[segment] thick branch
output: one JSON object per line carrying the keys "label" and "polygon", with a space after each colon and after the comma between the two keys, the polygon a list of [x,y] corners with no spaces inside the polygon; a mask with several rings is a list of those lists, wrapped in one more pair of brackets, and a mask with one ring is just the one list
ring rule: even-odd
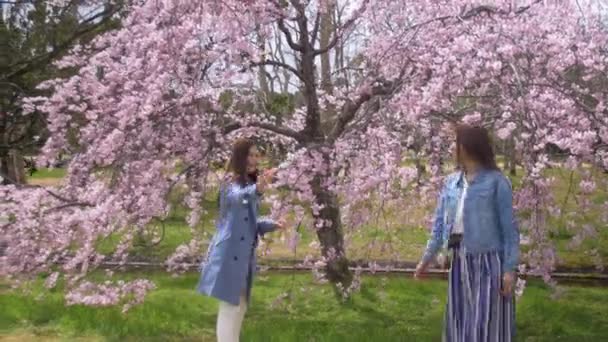
{"label": "thick branch", "polygon": [[312,33],[311,35],[310,44],[314,46],[319,31],[322,13],[318,13],[315,19],[315,20]]}
{"label": "thick branch", "polygon": [[336,121],[336,123],[329,136],[329,141],[335,141],[343,132],[348,124],[355,116],[360,107],[375,96],[388,95],[397,87],[397,83],[393,81],[394,82],[387,82],[373,87],[370,92],[366,92],[353,101],[348,101],[344,106]]}
{"label": "thick branch", "polygon": [[83,202],[69,202],[71,203],[66,203],[61,205],[50,208],[44,211],[44,215],[51,213],[51,212],[60,210],[73,207],[92,207],[93,205],[89,203]]}
{"label": "thick branch", "polygon": [[285,25],[285,23],[283,19],[279,19],[278,22],[278,27],[284,34],[287,42],[290,47],[294,50],[302,52],[304,50],[302,46],[299,44],[295,43],[288,28]]}

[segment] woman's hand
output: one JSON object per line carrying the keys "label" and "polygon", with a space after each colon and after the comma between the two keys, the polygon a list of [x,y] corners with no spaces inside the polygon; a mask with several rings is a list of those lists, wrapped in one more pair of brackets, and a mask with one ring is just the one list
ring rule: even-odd
{"label": "woman's hand", "polygon": [[286,228],[286,220],[284,218],[280,218],[275,224],[276,224],[276,229],[279,230],[285,230]]}
{"label": "woman's hand", "polygon": [[514,289],[515,281],[515,273],[513,272],[507,272],[503,274],[502,281],[502,287],[501,292],[503,296],[508,297],[512,295]]}
{"label": "woman's hand", "polygon": [[274,177],[278,169],[274,168],[273,169],[269,169],[264,171],[260,177],[260,178],[257,184],[257,190],[261,192],[265,190],[267,186],[271,184]]}
{"label": "woman's hand", "polygon": [[418,264],[415,271],[414,276],[415,279],[420,279],[426,272],[428,268],[429,264],[428,262],[422,262],[422,261],[418,263]]}

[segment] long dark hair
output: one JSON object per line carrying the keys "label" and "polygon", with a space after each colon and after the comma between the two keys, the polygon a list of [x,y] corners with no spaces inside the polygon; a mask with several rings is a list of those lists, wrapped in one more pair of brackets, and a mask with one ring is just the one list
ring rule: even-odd
{"label": "long dark hair", "polygon": [[233,146],[231,156],[228,164],[227,171],[231,172],[235,180],[242,186],[243,186],[251,182],[257,182],[257,170],[253,173],[247,173],[247,161],[251,148],[256,145],[252,140],[243,138],[236,141]]}
{"label": "long dark hair", "polygon": [[485,169],[498,170],[491,139],[488,132],[485,128],[478,126],[472,126],[461,124],[456,126],[456,147],[457,163],[459,168],[463,168],[462,157],[460,154],[460,145],[466,151],[468,155],[482,165]]}

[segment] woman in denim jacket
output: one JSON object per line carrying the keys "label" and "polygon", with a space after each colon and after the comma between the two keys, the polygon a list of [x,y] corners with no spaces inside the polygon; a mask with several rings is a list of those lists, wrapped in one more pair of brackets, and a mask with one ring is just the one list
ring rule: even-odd
{"label": "woman in denim jacket", "polygon": [[442,248],[448,249],[451,256],[449,279],[448,301],[445,315],[443,340],[447,342],[511,342],[515,331],[515,312],[512,294],[516,279],[515,272],[519,255],[519,236],[513,214],[511,182],[498,170],[488,133],[484,128],[461,125],[456,128],[456,148],[457,160],[460,171],[448,177],[438,201],[432,234],[423,257],[417,267],[415,276],[419,277],[425,272],[432,260]]}
{"label": "woman in denim jacket", "polygon": [[268,170],[258,178],[257,166],[259,155],[256,147],[251,140],[243,139],[235,143],[229,165],[229,173],[220,186],[219,205],[219,216],[216,223],[217,231],[210,243],[207,257],[203,265],[198,290],[202,294],[214,297],[220,300],[217,324],[217,342],[235,342],[239,340],[240,331],[251,292],[253,278],[256,268],[256,249],[259,237],[278,228],[283,228],[283,223],[278,223],[258,217],[259,205],[259,198],[273,177],[275,170]]}

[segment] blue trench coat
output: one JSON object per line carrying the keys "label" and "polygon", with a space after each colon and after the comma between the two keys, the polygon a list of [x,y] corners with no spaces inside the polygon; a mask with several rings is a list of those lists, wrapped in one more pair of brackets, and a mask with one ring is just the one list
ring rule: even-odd
{"label": "blue trench coat", "polygon": [[255,250],[258,243],[258,237],[276,229],[276,224],[270,219],[258,218],[260,193],[257,192],[256,184],[242,186],[235,182],[227,182],[220,186],[220,210],[216,225],[217,231],[210,242],[206,260],[203,261],[199,283],[197,289],[199,293],[216,298],[234,305],[239,305],[241,293],[245,292],[249,301],[254,274],[256,270],[256,255]]}

